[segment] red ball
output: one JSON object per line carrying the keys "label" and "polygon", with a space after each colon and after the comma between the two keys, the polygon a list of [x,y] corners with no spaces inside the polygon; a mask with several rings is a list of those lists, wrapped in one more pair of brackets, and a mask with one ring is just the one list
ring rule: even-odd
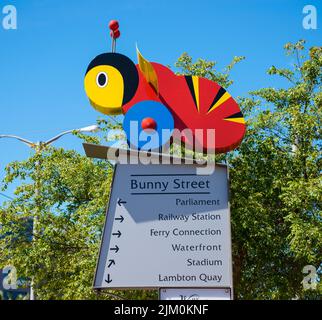
{"label": "red ball", "polygon": [[120,32],[119,30],[114,30],[116,31],[112,31],[113,33],[112,37],[115,39],[119,38],[121,33]]}
{"label": "red ball", "polygon": [[109,28],[113,31],[117,30],[119,28],[119,24],[117,20],[111,20],[109,23]]}
{"label": "red ball", "polygon": [[157,124],[155,120],[152,118],[144,118],[141,123],[141,126],[143,130],[155,130],[157,128]]}

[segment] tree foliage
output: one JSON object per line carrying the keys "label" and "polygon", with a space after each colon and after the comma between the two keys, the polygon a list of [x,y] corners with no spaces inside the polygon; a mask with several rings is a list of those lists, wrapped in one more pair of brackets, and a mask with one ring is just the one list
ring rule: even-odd
{"label": "tree foliage", "polygon": [[[312,47],[307,56],[303,41],[285,46],[286,53],[294,57],[295,65],[290,69],[271,67],[267,74],[285,78],[288,83],[287,88],[265,88],[254,91],[249,96],[238,99],[247,120],[247,135],[238,150],[218,157],[218,161],[226,161],[230,167],[234,274],[235,296],[240,299],[268,299],[319,298],[322,290],[319,283],[316,290],[304,291],[301,282],[303,278],[302,270],[305,265],[319,267],[322,261],[321,180],[321,112],[322,103],[321,82],[322,47]],[[16,266],[19,276],[28,279],[34,279],[37,299],[106,299],[129,298],[151,299],[157,297],[155,291],[130,291],[122,292],[112,291],[98,295],[92,291],[92,284],[113,171],[111,162],[91,160],[73,151],[47,147],[36,152],[25,161],[11,163],[6,168],[6,177],[3,184],[4,189],[17,178],[22,182],[15,192],[15,200],[6,202],[0,209],[0,268],[9,264]],[[244,57],[235,57],[230,65],[222,72],[216,70],[216,63],[200,59],[194,62],[186,52],[175,63],[179,73],[202,76],[215,81],[227,88],[233,83],[230,77],[230,70]],[[100,118],[98,122],[106,134],[112,129],[119,129],[121,124]],[[25,223],[36,217],[34,241]],[[99,143],[98,137],[91,138],[78,134],[82,138],[94,143]]]}
{"label": "tree foliage", "polygon": [[289,84],[287,88],[265,88],[252,92],[252,100],[242,100],[249,113],[247,134],[237,153],[230,154],[233,225],[234,242],[235,280],[237,292],[240,298],[277,298],[281,299],[313,297],[321,295],[321,285],[313,292],[304,292],[302,284],[303,275],[302,270],[305,265],[313,265],[318,269],[322,262],[321,171],[321,116],[322,112],[321,87],[322,48],[315,47],[310,49],[308,58],[304,56],[304,41],[293,44],[287,44],[285,47],[287,54],[295,56],[295,65],[290,69],[284,69],[273,66],[268,71],[268,75],[285,77]]}

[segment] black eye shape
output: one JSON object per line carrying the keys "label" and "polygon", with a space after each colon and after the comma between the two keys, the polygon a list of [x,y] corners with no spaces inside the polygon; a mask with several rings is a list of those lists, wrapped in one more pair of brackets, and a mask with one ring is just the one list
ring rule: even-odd
{"label": "black eye shape", "polygon": [[108,82],[108,78],[106,73],[105,72],[102,72],[98,73],[96,80],[97,85],[102,88],[106,86]]}

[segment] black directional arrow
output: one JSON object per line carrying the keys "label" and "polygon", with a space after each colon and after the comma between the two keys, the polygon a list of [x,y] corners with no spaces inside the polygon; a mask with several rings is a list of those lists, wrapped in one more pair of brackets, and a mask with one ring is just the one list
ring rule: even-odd
{"label": "black directional arrow", "polygon": [[108,274],[107,277],[107,279],[105,279],[105,282],[109,284],[110,282],[111,284],[112,280],[110,276],[110,274]]}
{"label": "black directional arrow", "polygon": [[116,244],[114,248],[110,248],[110,250],[115,251],[116,254],[119,250],[119,248]]}
{"label": "black directional arrow", "polygon": [[111,234],[114,236],[118,236],[116,237],[120,238],[122,234],[121,233],[118,229],[118,232],[114,233]]}
{"label": "black directional arrow", "polygon": [[122,204],[126,204],[127,202],[126,201],[122,201],[122,199],[119,199],[118,201],[118,205],[121,206]]}
{"label": "black directional arrow", "polygon": [[116,264],[115,261],[116,260],[110,259],[109,261],[108,268],[112,267],[111,266]]}
{"label": "black directional arrow", "polygon": [[124,220],[124,218],[121,214],[119,218],[115,218],[115,220],[120,221],[121,224]]}

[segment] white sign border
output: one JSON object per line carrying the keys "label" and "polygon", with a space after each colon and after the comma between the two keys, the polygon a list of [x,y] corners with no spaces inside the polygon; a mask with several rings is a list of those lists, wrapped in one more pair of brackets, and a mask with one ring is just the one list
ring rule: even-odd
{"label": "white sign border", "polygon": [[[110,209],[113,189],[117,168],[119,166],[123,165],[117,162],[116,162],[114,166],[114,170],[112,179],[110,187],[111,192],[109,198],[106,210],[104,225],[101,238],[100,245],[99,253],[96,260],[96,264],[94,276],[92,283],[93,290],[97,292],[112,290],[156,290],[165,289],[178,288],[177,286],[173,287],[167,285],[164,287],[159,286],[157,287],[153,286],[131,287],[97,287],[95,286],[99,264],[99,262],[103,246],[104,236],[106,230],[109,210]],[[212,163],[216,166],[225,167],[227,172],[228,200],[228,218],[230,223],[229,234],[231,253],[229,260],[229,264],[231,277],[231,287],[220,287],[222,289],[226,288],[231,290],[231,296],[233,297],[234,292],[233,289],[233,271],[232,248],[231,225],[230,194],[230,184],[229,167],[227,164],[219,163]],[[189,166],[202,167],[202,165],[195,163],[191,164],[187,164],[182,161],[182,163],[174,164],[170,164],[176,166],[183,166],[181,165]],[[210,289],[215,289],[219,287],[204,287]],[[187,289],[191,287],[185,287]]]}

